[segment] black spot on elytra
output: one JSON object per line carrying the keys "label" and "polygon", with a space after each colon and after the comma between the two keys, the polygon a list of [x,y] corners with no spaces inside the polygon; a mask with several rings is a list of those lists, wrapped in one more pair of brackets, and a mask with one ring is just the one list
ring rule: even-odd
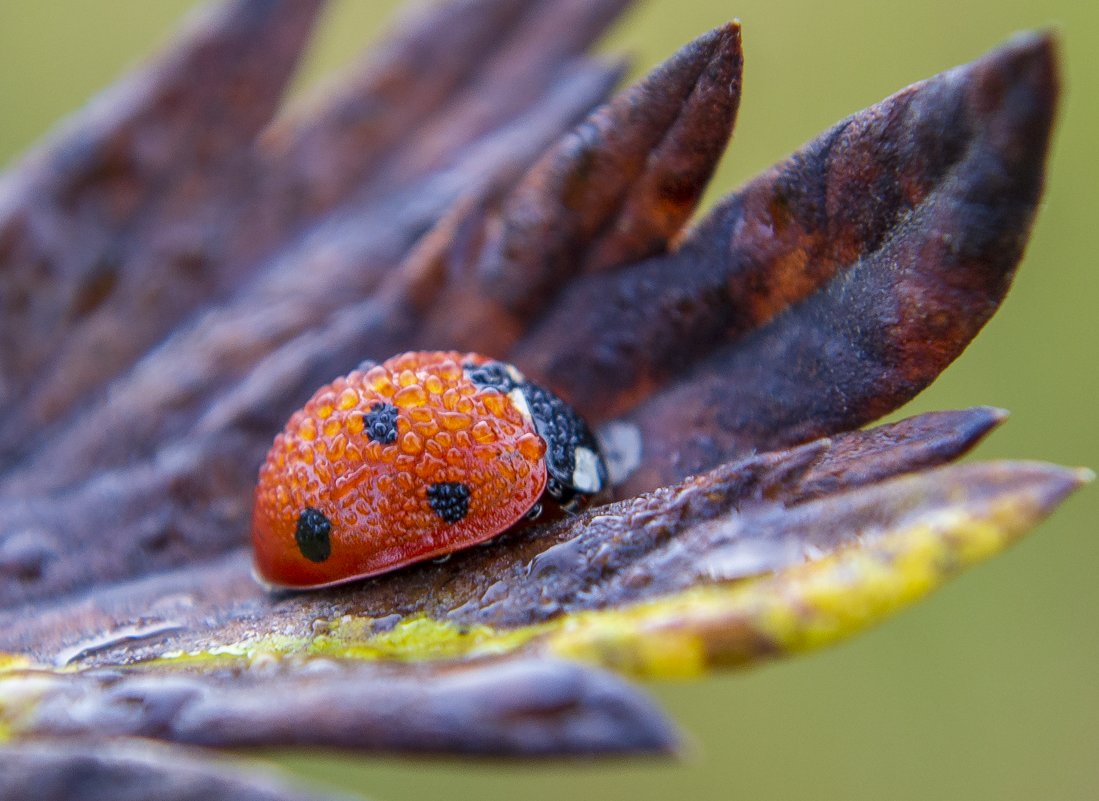
{"label": "black spot on elytra", "polygon": [[441,517],[446,523],[456,523],[465,517],[468,511],[470,491],[468,486],[460,482],[437,482],[428,487],[427,492],[428,501],[433,511]]}
{"label": "black spot on elytra", "polygon": [[393,405],[382,402],[374,403],[370,412],[364,415],[365,434],[372,440],[385,444],[392,444],[397,439],[397,423],[398,409]]}
{"label": "black spot on elytra", "polygon": [[323,513],[313,507],[307,507],[299,516],[295,532],[295,540],[303,556],[313,562],[324,562],[331,555],[331,544],[329,536],[331,529],[331,523]]}
{"label": "black spot on elytra", "polygon": [[466,377],[478,388],[494,388],[505,394],[515,387],[516,383],[509,373],[505,364],[497,361],[493,361],[480,365],[466,363],[462,365]]}

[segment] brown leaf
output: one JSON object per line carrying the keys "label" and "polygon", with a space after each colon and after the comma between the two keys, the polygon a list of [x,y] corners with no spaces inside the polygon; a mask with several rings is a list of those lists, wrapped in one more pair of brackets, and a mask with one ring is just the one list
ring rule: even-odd
{"label": "brown leaf", "polygon": [[395,666],[316,659],[304,664],[274,660],[250,668],[192,675],[134,671],[91,671],[74,678],[26,671],[8,676],[3,685],[8,696],[35,696],[34,709],[16,724],[19,736],[139,736],[214,747],[302,745],[425,753],[505,754],[530,756],[614,752],[670,752],[678,736],[652,701],[617,676],[564,661],[541,659],[511,659],[456,665]]}
{"label": "brown leaf", "polygon": [[[521,13],[512,38],[494,40],[487,49],[485,67],[468,85],[440,104],[441,110],[427,124],[405,129],[408,146],[379,172],[384,183],[390,175],[424,174],[446,168],[457,148],[472,146],[495,130],[511,125],[521,114],[532,112],[559,83],[568,82],[571,73],[588,60],[580,57],[629,4],[631,0],[528,0],[520,5]],[[415,65],[418,73],[423,70],[423,63]],[[436,46],[448,49],[450,42]],[[469,13],[480,14],[482,9],[474,9]]]}
{"label": "brown leaf", "polygon": [[676,574],[666,570],[682,564],[696,577],[715,582],[648,602],[573,616],[571,623],[548,637],[547,650],[555,655],[596,663],[636,675],[693,676],[718,667],[740,666],[820,648],[851,636],[926,596],[963,570],[1005,549],[1094,474],[1037,463],[994,462],[942,468],[795,507],[792,513],[764,514],[703,525],[620,577],[620,589],[629,595],[653,576],[674,587]]}
{"label": "brown leaf", "polygon": [[251,266],[246,258],[228,259],[236,225],[253,226],[248,199],[264,168],[254,149],[254,138],[273,114],[311,28],[321,0],[264,2],[233,0],[199,19],[171,50],[100,97],[6,174],[0,186],[0,266],[5,289],[0,308],[0,448],[4,461],[31,446],[24,433],[53,421],[128,365],[196,307],[240,284]]}
{"label": "brown leaf", "polygon": [[[570,276],[581,269],[597,269],[662,249],[684,222],[699,197],[726,142],[737,108],[741,59],[738,26],[731,24],[688,45],[643,81],[602,106],[548,150],[514,187],[487,185],[467,193],[418,245],[369,300],[343,309],[328,322],[285,344],[258,363],[247,379],[214,401],[196,428],[205,435],[249,427],[272,397],[304,398],[333,375],[366,359],[380,360],[409,347],[447,343],[447,347],[496,353],[505,350],[530,318]],[[584,253],[605,253],[584,268]],[[286,411],[281,409],[268,423],[276,427]]]}
{"label": "brown leaf", "polygon": [[438,251],[418,255],[439,262],[429,300],[415,298],[420,318],[413,341],[425,347],[442,341],[473,350],[497,353],[505,351],[563,286],[578,273],[600,271],[663,251],[694,209],[730,136],[739,102],[742,59],[739,24],[732,23],[691,42],[642,81],[594,113],[551,148],[507,196],[480,210],[470,230]]}
{"label": "brown leaf", "polygon": [[7,746],[0,750],[0,801],[90,801],[109,798],[115,801],[142,801],[153,798],[163,801],[207,801],[219,798],[231,798],[235,801],[339,801],[335,796],[303,792],[267,775],[206,755],[140,741],[107,744],[100,742],[90,743],[52,742],[48,740]]}
{"label": "brown leaf", "polygon": [[[740,93],[739,29],[734,23],[697,39],[642,82],[597,110],[618,70],[580,56],[623,2],[456,0],[408,23],[384,52],[307,110],[236,127],[228,138],[261,178],[212,208],[213,229],[186,203],[166,203],[160,222],[218,232],[215,274],[236,277],[166,308],[156,349],[144,328],[96,382],[51,366],[64,391],[32,436],[7,435],[23,459],[0,474],[0,651],[0,738],[138,735],[215,746],[305,744],[406,751],[504,754],[669,751],[676,736],[657,708],[598,665],[643,675],[682,675],[814,648],[853,634],[1014,541],[1088,477],[1081,472],[1015,461],[944,468],[1003,418],[987,408],[931,414],[864,432],[851,430],[906,400],[957,355],[1004,296],[1037,201],[1056,92],[1055,50],[1048,37],[1028,37],[862,111],[725,201],[678,246],[674,244],[729,136]],[[423,345],[510,351],[521,366],[574,400],[600,427],[620,500],[553,523],[510,530],[485,547],[324,592],[270,594],[253,582],[244,541],[256,462],[285,417],[320,383],[370,357]],[[157,240],[135,237],[121,276],[136,281]],[[96,313],[125,332],[134,306],[106,300]],[[56,333],[77,351],[82,328],[62,320]],[[41,412],[33,399],[2,425]],[[236,0],[220,20],[259,6]]]}
{"label": "brown leaf", "polygon": [[630,410],[625,419],[638,427],[645,450],[644,466],[621,489],[625,495],[666,483],[755,448],[771,448],[856,427],[887,413],[912,397],[960,353],[999,304],[1010,283],[1037,205],[1057,93],[1055,44],[1048,36],[1025,36],[975,62],[913,86],[843,122],[718,206],[676,253],[611,274],[587,277],[568,289],[536,331],[515,349],[514,359],[596,419]]}
{"label": "brown leaf", "polygon": [[506,0],[470,0],[418,8],[398,23],[383,40],[380,47],[365,54],[359,62],[331,81],[327,90],[286,110],[264,132],[260,142],[266,157],[283,168],[274,176],[285,183],[283,203],[309,209],[307,215],[331,208],[351,192],[363,190],[365,184],[384,183],[373,176],[409,144],[407,133],[432,123],[450,97],[470,89],[489,69],[496,47],[517,37],[524,20],[524,5]]}

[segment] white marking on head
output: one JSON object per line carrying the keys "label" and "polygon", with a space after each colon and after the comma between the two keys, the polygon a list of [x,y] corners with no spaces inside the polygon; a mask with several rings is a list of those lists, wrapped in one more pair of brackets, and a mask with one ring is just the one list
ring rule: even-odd
{"label": "white marking on head", "polygon": [[508,397],[513,404],[527,422],[533,422],[533,418],[524,393],[521,388],[515,388],[508,393]]}
{"label": "white marking on head", "polygon": [[577,447],[574,452],[574,470],[572,478],[572,486],[581,493],[594,495],[603,489],[599,466],[599,457],[591,449],[584,447]]}

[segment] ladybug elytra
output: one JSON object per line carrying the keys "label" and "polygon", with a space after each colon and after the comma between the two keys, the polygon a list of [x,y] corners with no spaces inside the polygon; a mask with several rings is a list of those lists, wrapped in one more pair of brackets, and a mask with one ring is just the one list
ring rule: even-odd
{"label": "ladybug elytra", "polygon": [[253,514],[252,537],[257,578],[267,585],[289,588],[323,587],[378,574],[489,540],[525,518],[537,517],[545,504],[569,512],[605,490],[608,474],[592,433],[574,411],[556,395],[526,380],[514,366],[479,355],[453,352],[410,352],[353,372],[318,390],[277,436],[260,471]]}

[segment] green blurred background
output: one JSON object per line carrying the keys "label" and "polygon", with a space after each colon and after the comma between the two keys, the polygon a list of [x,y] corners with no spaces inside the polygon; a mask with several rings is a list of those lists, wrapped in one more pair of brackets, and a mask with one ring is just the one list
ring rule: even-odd
{"label": "green blurred background", "polygon": [[[380,799],[622,798],[1011,799],[1099,797],[1099,587],[1097,583],[1099,490],[1092,486],[1010,553],[961,578],[928,601],[862,637],[817,655],[696,682],[654,684],[649,687],[692,737],[681,760],[510,764],[277,754],[282,765],[315,782]],[[1099,383],[1094,350],[1099,283],[1087,237],[1095,231],[1099,161],[1092,148],[1099,125],[1099,6],[1065,0],[895,3],[866,0],[701,2],[649,1],[622,22],[603,47],[633,55],[636,73],[656,63],[690,38],[736,15],[743,21],[746,56],[745,90],[734,142],[708,197],[709,203],[837,120],[912,82],[975,57],[1020,29],[1054,26],[1062,36],[1067,92],[1055,138],[1046,198],[1024,264],[1005,306],[962,357],[902,414],[979,404],[1005,406],[1013,417],[977,454],[978,458],[1030,458],[1099,467],[1099,429],[1093,418]],[[7,163],[53,124],[167,38],[189,0],[0,1],[0,163]],[[331,7],[297,89],[351,57],[378,34],[395,1],[344,0]]]}

